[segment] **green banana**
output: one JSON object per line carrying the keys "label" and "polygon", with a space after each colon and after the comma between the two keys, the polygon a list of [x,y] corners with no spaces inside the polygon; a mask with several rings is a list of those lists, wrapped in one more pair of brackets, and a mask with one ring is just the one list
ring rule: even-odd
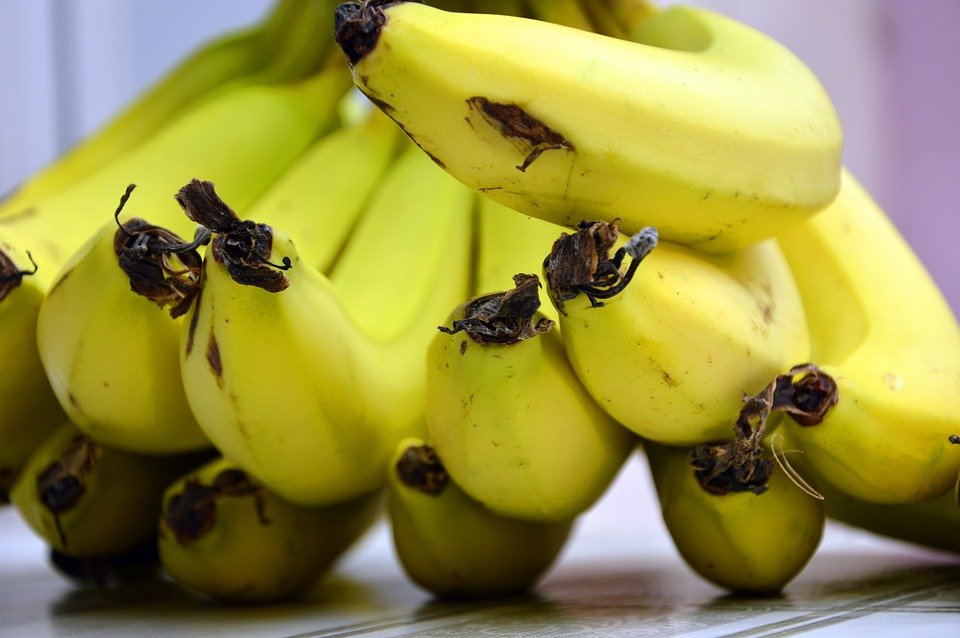
{"label": "green banana", "polygon": [[[786,433],[791,444],[802,449],[813,473],[856,499],[879,503],[905,503],[934,499],[951,489],[960,470],[960,327],[933,280],[898,231],[852,174],[845,170],[840,195],[824,212],[802,225],[783,233],[779,240],[804,300],[812,343],[811,358],[822,372],[797,379],[802,400],[817,404],[831,388],[839,397],[819,424],[785,420]],[[896,291],[896,303],[891,303],[891,289]]]}
{"label": "green banana", "polygon": [[308,506],[337,502],[383,487],[385,465],[398,439],[421,428],[424,395],[424,352],[440,313],[466,294],[470,256],[472,198],[468,190],[434,166],[413,147],[391,165],[328,280],[299,258],[293,241],[279,230],[240,221],[207,185],[196,183],[180,192],[181,205],[195,221],[212,225],[217,234],[207,250],[203,286],[181,340],[181,371],[188,400],[203,430],[220,451],[287,501]]}
{"label": "green banana", "polygon": [[552,565],[565,545],[574,524],[571,520],[549,523],[514,520],[496,515],[468,497],[449,476],[436,452],[420,439],[410,438],[400,442],[389,466],[387,507],[395,549],[404,571],[415,584],[439,598],[485,598],[517,594],[531,589]]}
{"label": "green banana", "polygon": [[569,520],[587,510],[605,491],[636,444],[636,437],[605,414],[588,396],[567,361],[560,336],[551,330],[553,323],[538,313],[540,281],[536,275],[516,274],[514,289],[472,298],[456,307],[438,332],[427,350],[427,392],[426,421],[432,445],[444,460],[444,465],[464,492],[496,514],[517,519],[546,522]]}
{"label": "green banana", "polygon": [[52,549],[77,559],[114,556],[133,549],[154,534],[163,491],[173,479],[206,460],[201,454],[172,457],[153,457],[130,453],[100,445],[68,423],[64,423],[32,453],[11,490],[11,500],[26,523]]}
{"label": "green banana", "polygon": [[26,210],[39,201],[75,183],[143,142],[200,100],[232,83],[257,78],[259,74],[281,78],[282,74],[268,70],[298,24],[303,24],[308,3],[298,0],[277,0],[269,14],[257,24],[213,39],[187,56],[104,125],[23,183],[0,206],[0,217]]}
{"label": "green banana", "polygon": [[613,418],[646,439],[669,445],[688,445],[729,438],[729,415],[738,412],[742,396],[810,355],[809,337],[800,296],[788,265],[775,241],[769,240],[726,255],[710,255],[658,240],[655,229],[647,228],[627,240],[619,234],[617,223],[584,222],[578,231],[558,239],[543,265],[550,300],[560,312],[560,324],[568,357],[579,378],[592,396]]}
{"label": "green banana", "polygon": [[514,17],[446,12],[415,2],[345,3],[338,8],[336,37],[350,64],[355,83],[440,165],[465,184],[521,212],[572,227],[585,217],[621,220],[626,233],[635,233],[648,224],[657,227],[665,239],[717,253],[747,246],[809,218],[831,201],[839,189],[842,131],[833,104],[814,74],[783,46],[744,25],[703,9],[672,7],[645,20],[631,42],[550,23]]}
{"label": "green banana", "polygon": [[379,492],[361,496],[345,503],[309,508],[290,504],[262,485],[233,463],[220,456],[176,481],[165,491],[158,524],[158,547],[161,566],[175,582],[202,595],[226,601],[261,602],[291,598],[321,577],[369,528],[381,513],[382,496]]}
{"label": "green banana", "polygon": [[852,497],[823,480],[817,480],[817,489],[823,496],[826,513],[829,518],[857,528],[898,540],[960,554],[960,479],[953,488],[935,500],[903,504],[881,504],[868,502]]}
{"label": "green banana", "polygon": [[[696,467],[691,464],[690,448],[672,447],[645,442],[644,447],[667,529],[679,552],[688,565],[702,577],[719,586],[739,594],[766,595],[779,593],[806,565],[821,541],[825,520],[823,502],[802,489],[784,472],[771,471],[761,488],[709,492],[701,481]],[[767,454],[765,463],[772,463]]]}
{"label": "green banana", "polygon": [[[37,347],[48,378],[60,404],[79,429],[101,444],[143,454],[170,454],[204,449],[211,445],[191,413],[181,382],[178,351],[183,316],[199,289],[201,258],[195,247],[179,237],[138,217],[121,224],[112,223],[99,230],[66,264],[42,302],[37,323]],[[118,215],[131,192],[127,191],[122,199]]]}

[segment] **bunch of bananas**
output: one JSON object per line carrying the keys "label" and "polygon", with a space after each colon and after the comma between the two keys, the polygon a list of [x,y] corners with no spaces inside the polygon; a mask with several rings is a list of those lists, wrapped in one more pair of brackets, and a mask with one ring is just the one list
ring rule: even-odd
{"label": "bunch of bananas", "polygon": [[[679,6],[662,10],[642,0],[377,1],[279,0],[262,23],[205,45],[108,124],[0,202],[0,351],[19,373],[0,377],[0,487],[58,559],[103,582],[146,545],[169,578],[207,597],[245,601],[292,597],[320,577],[385,512],[400,563],[413,582],[438,597],[498,596],[529,590],[561,554],[578,519],[601,497],[635,449],[646,452],[667,528],[689,566],[731,592],[765,594],[782,590],[816,552],[827,515],[908,540],[960,552],[956,487],[960,466],[960,328],[934,283],[876,204],[841,165],[841,129],[830,99],[809,69],[773,40],[720,14]],[[897,305],[882,291],[899,281]]]}

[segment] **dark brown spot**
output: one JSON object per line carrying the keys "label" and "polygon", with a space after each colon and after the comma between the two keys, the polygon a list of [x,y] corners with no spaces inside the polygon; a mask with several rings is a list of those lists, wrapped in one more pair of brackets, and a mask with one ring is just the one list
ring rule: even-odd
{"label": "dark brown spot", "polygon": [[433,448],[426,445],[409,447],[401,456],[396,465],[395,469],[401,482],[408,486],[432,496],[439,495],[447,485],[449,478],[443,465]]}
{"label": "dark brown spot", "polygon": [[245,472],[236,468],[229,468],[219,472],[211,485],[204,485],[195,477],[187,478],[181,492],[171,497],[163,514],[165,524],[174,534],[179,544],[186,544],[200,539],[214,528],[216,521],[216,500],[226,497],[252,497],[260,524],[267,525],[271,522],[265,516],[265,497],[262,487],[254,483]]}
{"label": "dark brown spot", "polygon": [[60,515],[76,506],[85,491],[84,481],[86,477],[97,466],[103,450],[88,437],[78,434],[71,441],[58,460],[46,467],[36,478],[36,489],[40,503],[53,515],[60,541],[64,547],[68,547],[68,540],[60,523]]}
{"label": "dark brown spot", "polygon": [[[198,322],[203,289],[202,284],[200,288],[197,292],[192,313],[189,321],[187,337],[185,347],[185,354],[188,355],[192,352],[194,337]],[[205,272],[206,267],[205,263],[203,268]]]}
{"label": "dark brown spot", "polygon": [[468,345],[466,338],[465,340],[461,341],[459,348],[459,354],[464,355],[467,349]]}
{"label": "dark brown spot", "polygon": [[520,171],[524,171],[546,150],[560,150],[575,151],[574,146],[564,136],[550,128],[515,104],[492,102],[483,96],[475,96],[467,99],[467,103],[470,109],[480,114],[483,119],[496,128],[504,138],[513,142],[525,157],[521,164],[515,167]]}
{"label": "dark brown spot", "polygon": [[223,367],[218,345],[213,331],[211,330],[207,345],[206,358],[209,364],[211,370],[217,378],[218,385],[222,386]]}

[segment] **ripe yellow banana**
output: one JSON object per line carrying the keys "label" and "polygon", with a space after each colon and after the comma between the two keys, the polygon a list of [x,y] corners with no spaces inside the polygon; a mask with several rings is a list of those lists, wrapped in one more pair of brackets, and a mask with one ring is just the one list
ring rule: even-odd
{"label": "ripe yellow banana", "polygon": [[383,498],[380,492],[361,496],[345,503],[322,507],[304,507],[290,504],[262,485],[233,463],[220,457],[178,479],[165,491],[158,524],[158,548],[162,567],[175,582],[198,593],[220,600],[251,602],[273,601],[293,597],[319,578],[369,529],[381,512]]}
{"label": "ripe yellow banana", "polygon": [[[213,39],[186,57],[103,126],[22,184],[0,204],[0,217],[21,212],[40,200],[76,182],[140,144],[197,102],[235,83],[270,78],[280,82],[285,76],[277,63],[290,56],[288,43],[295,38],[300,48],[299,58],[308,59],[305,37],[294,38],[299,27],[310,23],[310,17],[318,12],[315,2],[305,3],[300,0],[277,0],[269,14],[257,24]],[[325,14],[332,12],[334,3],[326,0]]]}
{"label": "ripe yellow banana", "polygon": [[632,42],[540,21],[504,16],[444,12],[416,2],[367,3],[347,2],[338,7],[336,36],[350,63],[355,84],[403,128],[429,156],[465,184],[519,211],[572,227],[585,217],[621,220],[629,234],[648,224],[657,227],[665,239],[717,253],[746,246],[804,220],[831,201],[839,188],[842,133],[835,109],[817,78],[799,59],[773,40],[735,21],[699,8],[672,7],[645,20]]}
{"label": "ripe yellow banana", "polygon": [[[820,424],[803,426],[787,418],[787,437],[806,452],[806,460],[817,475],[857,499],[880,503],[902,503],[934,499],[950,489],[960,471],[960,445],[953,442],[960,433],[960,325],[925,268],[877,204],[849,172],[844,172],[841,193],[830,207],[810,221],[783,234],[779,241],[792,269],[805,305],[813,343],[811,358],[836,385],[839,399]],[[823,378],[808,376],[811,399],[816,400]]]}
{"label": "ripe yellow banana", "polygon": [[244,211],[249,218],[281,229],[296,240],[298,252],[304,261],[324,272],[330,271],[362,214],[366,203],[379,180],[398,153],[403,138],[390,120],[375,109],[362,116],[366,119],[331,132],[316,142]]}
{"label": "ripe yellow banana", "polygon": [[536,275],[516,274],[514,288],[505,292],[484,294],[460,304],[452,312],[434,338],[427,352],[427,394],[426,419],[430,441],[463,491],[496,514],[518,519],[547,522],[568,520],[587,510],[604,492],[636,444],[636,437],[609,417],[584,391],[565,357],[561,336],[552,330],[553,323],[538,313],[540,280]]}
{"label": "ripe yellow banana", "polygon": [[[412,147],[390,167],[329,280],[299,258],[293,240],[277,229],[245,224],[254,234],[219,232],[207,250],[203,285],[194,312],[182,335],[181,369],[188,400],[199,422],[216,447],[285,500],[307,505],[337,502],[375,490],[385,484],[384,467],[398,440],[422,427],[425,349],[443,312],[466,295],[470,257],[472,197],[470,191],[431,164],[418,150]],[[234,223],[239,220],[200,183],[180,192],[181,203],[194,219],[208,213]]]}
{"label": "ripe yellow banana", "polygon": [[512,595],[530,590],[554,562],[566,543],[573,525],[572,520],[550,523],[523,521],[498,516],[468,497],[449,476],[435,451],[419,439],[410,438],[401,441],[389,465],[387,508],[397,555],[405,572],[414,583],[439,598],[479,598]]}
{"label": "ripe yellow banana", "polygon": [[[113,222],[103,227],[66,264],[41,304],[37,325],[37,346],[49,381],[64,410],[80,430],[101,444],[143,454],[169,454],[204,449],[211,445],[193,418],[182,387],[178,350],[182,319],[199,288],[201,258],[195,247],[173,234],[136,217],[121,225]],[[120,207],[132,193],[126,192]]]}
{"label": "ripe yellow banana", "polygon": [[809,338],[801,299],[787,262],[773,239],[724,255],[710,255],[658,240],[654,229],[643,230],[624,243],[615,223],[585,222],[581,229],[558,240],[544,263],[546,285],[552,302],[560,311],[560,323],[567,355],[577,375],[594,399],[615,419],[646,439],[669,445],[691,445],[730,437],[730,415],[738,413],[743,396],[809,356]]}
{"label": "ripe yellow banana", "polygon": [[[42,297],[67,259],[110,219],[118,197],[130,182],[138,183],[137,193],[124,212],[129,216],[139,216],[186,236],[193,230],[173,200],[173,193],[196,174],[213,178],[243,206],[250,202],[334,121],[337,102],[350,84],[347,71],[333,68],[297,84],[245,86],[223,94],[191,110],[142,145],[74,185],[47,198],[28,211],[0,219],[0,351],[18,363],[18,372],[0,378],[0,397],[11,397],[0,417],[0,432],[20,431],[29,424],[38,431],[52,427],[58,416],[39,363],[35,342],[37,315]],[[28,444],[31,435],[26,434],[21,442]]]}
{"label": "ripe yellow banana", "polygon": [[[492,199],[479,196],[476,248],[472,294],[476,296],[499,290],[505,290],[513,285],[513,277],[518,273],[539,273],[544,256],[557,238],[566,231],[564,227],[532,217],[520,214]],[[560,316],[551,304],[541,304],[539,312],[555,323]]]}
{"label": "ripe yellow banana", "polygon": [[686,447],[671,447],[645,442],[644,446],[666,526],[679,552],[690,567],[705,579],[732,592],[750,594],[774,594],[782,590],[806,565],[820,543],[825,521],[823,502],[801,489],[782,471],[772,471],[763,486],[766,490],[759,494],[749,491],[708,492],[703,486],[691,461],[691,450]]}
{"label": "ripe yellow banana", "polygon": [[34,287],[19,285],[24,270],[29,273],[30,264],[18,264],[4,256],[9,247],[0,241],[0,336],[0,361],[4,362],[5,373],[0,376],[0,481],[0,504],[8,503],[11,485],[31,452],[66,419],[46,378],[35,342],[37,318],[44,295]]}
{"label": "ripe yellow banana", "polygon": [[54,550],[75,558],[114,556],[132,549],[154,534],[163,491],[178,476],[203,462],[206,458],[198,455],[155,457],[130,453],[101,445],[81,433],[71,423],[64,423],[34,451],[16,481],[11,492],[12,502],[28,525]]}

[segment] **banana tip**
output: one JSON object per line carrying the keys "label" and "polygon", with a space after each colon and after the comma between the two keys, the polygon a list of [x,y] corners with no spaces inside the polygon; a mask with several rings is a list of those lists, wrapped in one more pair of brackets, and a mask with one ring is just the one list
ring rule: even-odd
{"label": "banana tip", "polygon": [[335,8],[334,19],[334,35],[335,39],[347,57],[351,66],[355,65],[370,51],[376,46],[382,26],[386,21],[386,17],[381,8],[386,2],[374,0],[365,2],[351,1],[342,3]]}

